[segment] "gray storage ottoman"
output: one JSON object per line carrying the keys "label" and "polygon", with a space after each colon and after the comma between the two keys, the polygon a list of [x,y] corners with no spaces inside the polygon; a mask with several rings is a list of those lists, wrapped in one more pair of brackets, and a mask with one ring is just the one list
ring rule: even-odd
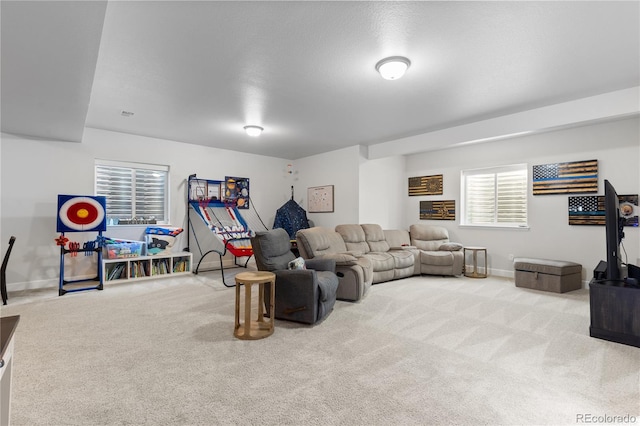
{"label": "gray storage ottoman", "polygon": [[562,293],[582,288],[582,265],[572,262],[530,258],[514,258],[515,280],[516,287],[521,287],[558,293]]}

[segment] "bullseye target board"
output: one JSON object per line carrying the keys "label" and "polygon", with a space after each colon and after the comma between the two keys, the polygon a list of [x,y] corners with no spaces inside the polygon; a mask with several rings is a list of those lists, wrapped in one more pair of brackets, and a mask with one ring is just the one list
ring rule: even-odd
{"label": "bullseye target board", "polygon": [[106,231],[106,197],[101,196],[58,195],[58,209],[57,232],[73,232]]}

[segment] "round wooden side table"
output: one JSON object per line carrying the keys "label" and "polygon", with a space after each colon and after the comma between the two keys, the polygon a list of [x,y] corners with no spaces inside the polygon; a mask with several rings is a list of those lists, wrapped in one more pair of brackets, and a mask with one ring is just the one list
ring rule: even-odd
{"label": "round wooden side table", "polygon": [[[466,257],[467,251],[472,251],[473,271],[467,271],[465,267],[464,276],[472,278],[487,278],[487,249],[484,247],[464,247],[464,258],[466,264]],[[478,272],[478,253],[483,253],[484,259],[483,272]]]}
{"label": "round wooden side table", "polygon": [[[274,331],[274,318],[275,312],[274,308],[275,296],[275,274],[270,272],[262,271],[250,271],[240,273],[235,276],[236,286],[235,321],[234,336],[240,339],[247,340],[254,340],[264,338],[270,336]],[[270,284],[270,305],[268,310],[269,316],[265,319],[265,311],[264,290],[265,284]],[[258,287],[258,295],[257,300],[252,300],[252,287],[255,283]],[[244,299],[243,310],[241,305],[241,287],[244,287]],[[256,314],[255,320],[251,320],[252,312]],[[241,322],[241,309],[243,312],[243,322]],[[257,302],[254,307],[252,302]]]}

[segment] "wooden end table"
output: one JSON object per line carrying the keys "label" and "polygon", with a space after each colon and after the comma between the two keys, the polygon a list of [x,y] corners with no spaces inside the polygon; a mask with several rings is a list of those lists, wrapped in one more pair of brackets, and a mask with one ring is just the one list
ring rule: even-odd
{"label": "wooden end table", "polygon": [[[264,338],[270,336],[274,331],[274,320],[275,311],[274,307],[275,299],[275,274],[270,272],[262,271],[251,271],[239,273],[235,276],[236,286],[235,321],[234,336],[240,339],[247,340],[254,340]],[[257,308],[256,320],[252,320],[251,317],[255,307],[252,308],[252,287],[255,283],[258,287]],[[270,284],[270,300],[267,320],[265,320],[265,313],[264,290],[265,284]],[[241,324],[241,293],[240,288],[244,285],[244,304],[243,321]]]}
{"label": "wooden end table", "polygon": [[[466,264],[466,257],[467,251],[472,252],[473,266],[473,271],[467,271],[465,267],[464,276],[472,278],[487,278],[487,249],[484,247],[464,247],[464,258]],[[484,272],[478,272],[478,253],[483,253],[484,257]]]}

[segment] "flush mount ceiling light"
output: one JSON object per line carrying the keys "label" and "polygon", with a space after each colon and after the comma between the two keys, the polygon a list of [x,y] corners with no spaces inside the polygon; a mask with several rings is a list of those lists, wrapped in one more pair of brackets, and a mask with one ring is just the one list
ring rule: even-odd
{"label": "flush mount ceiling light", "polygon": [[406,71],[409,67],[411,63],[409,59],[405,57],[397,56],[392,57],[384,58],[377,63],[375,67],[376,69],[384,79],[390,80],[394,80],[398,79],[403,76]]}
{"label": "flush mount ceiling light", "polygon": [[244,126],[244,129],[249,136],[251,136],[256,137],[260,135],[264,129],[262,127],[255,125],[246,125],[248,126]]}

